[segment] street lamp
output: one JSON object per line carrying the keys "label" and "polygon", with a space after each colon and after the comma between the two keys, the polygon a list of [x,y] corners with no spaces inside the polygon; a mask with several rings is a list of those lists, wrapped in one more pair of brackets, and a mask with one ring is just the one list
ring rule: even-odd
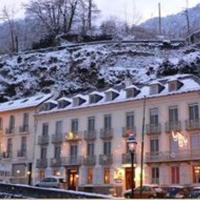
{"label": "street lamp", "polygon": [[137,142],[135,137],[134,134],[130,134],[130,136],[128,138],[127,142],[129,150],[131,154],[131,188],[132,193],[131,195],[133,199],[134,196],[135,181],[134,183],[135,176],[134,161],[134,160],[136,145],[137,147]]}

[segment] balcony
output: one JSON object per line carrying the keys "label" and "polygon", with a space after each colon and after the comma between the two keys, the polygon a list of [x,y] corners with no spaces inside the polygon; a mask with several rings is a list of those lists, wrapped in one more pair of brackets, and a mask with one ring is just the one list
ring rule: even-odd
{"label": "balcony", "polygon": [[103,140],[108,140],[113,138],[113,129],[101,129],[100,132],[100,138]]}
{"label": "balcony", "polygon": [[15,128],[6,128],[6,129],[5,133],[8,134],[14,134],[15,132]]}
{"label": "balcony", "polygon": [[146,134],[149,135],[156,135],[161,134],[161,124],[159,123],[157,124],[147,124],[146,127]]}
{"label": "balcony", "polygon": [[83,164],[87,166],[92,166],[96,165],[96,156],[94,155],[92,156],[88,156],[83,159]]}
{"label": "balcony", "polygon": [[58,143],[62,143],[64,141],[64,137],[62,133],[58,133],[60,134],[53,134],[51,140],[53,144]]}
{"label": "balcony", "polygon": [[186,130],[191,131],[195,130],[199,130],[200,128],[200,119],[195,119],[197,120],[186,120],[185,122]]}
{"label": "balcony", "polygon": [[87,141],[91,141],[96,140],[97,134],[96,130],[92,131],[84,131],[84,139]]}
{"label": "balcony", "polygon": [[29,126],[27,125],[22,125],[24,126],[20,126],[19,129],[19,133],[24,134],[28,134],[29,132]]}
{"label": "balcony", "polygon": [[48,164],[48,163],[47,159],[37,159],[36,164],[36,168],[47,168]]}
{"label": "balcony", "polygon": [[38,145],[47,145],[49,142],[49,135],[42,136],[42,135],[38,137]]}
{"label": "balcony", "polygon": [[[128,153],[126,153],[122,154],[122,164],[131,164],[131,155],[129,151]],[[134,156],[134,163],[136,163],[136,153]]]}
{"label": "balcony", "polygon": [[50,166],[53,167],[61,167],[63,162],[62,163],[62,158],[52,158],[51,161]]}
{"label": "balcony", "polygon": [[199,155],[200,149],[197,150],[182,150],[178,152],[172,152],[168,151],[164,152],[150,153],[146,153],[145,159],[146,163],[154,163],[169,162],[173,162],[196,161],[200,159],[200,153]]}
{"label": "balcony", "polygon": [[71,142],[78,141],[82,139],[82,133],[78,131],[74,132],[70,131],[72,132],[68,132],[65,137],[65,138],[67,142]]}
{"label": "balcony", "polygon": [[136,134],[136,127],[129,128],[127,127],[123,127],[122,130],[122,137],[126,138],[129,137],[130,134]]}
{"label": "balcony", "polygon": [[168,133],[172,131],[181,131],[181,122],[179,121],[176,122],[175,120],[174,122],[172,121],[170,122],[166,122],[165,125],[165,131]]}
{"label": "balcony", "polygon": [[111,153],[110,155],[100,155],[99,158],[99,164],[102,165],[112,165],[113,161],[113,157]]}
{"label": "balcony", "polygon": [[19,150],[17,153],[17,157],[22,158],[26,158],[27,155],[25,150]]}
{"label": "balcony", "polygon": [[2,152],[2,156],[1,154],[2,159],[12,159],[12,152]]}
{"label": "balcony", "polygon": [[63,165],[70,166],[81,165],[82,163],[82,156],[69,156],[71,157],[67,157],[63,158]]}

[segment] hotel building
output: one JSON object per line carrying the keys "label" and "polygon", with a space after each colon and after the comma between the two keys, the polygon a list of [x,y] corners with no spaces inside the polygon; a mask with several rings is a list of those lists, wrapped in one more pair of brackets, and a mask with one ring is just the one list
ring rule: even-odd
{"label": "hotel building", "polygon": [[155,183],[163,185],[180,184],[184,185],[200,183],[200,123],[199,114],[200,92],[200,79],[191,75],[178,75],[167,77],[141,85],[123,85],[114,87],[104,91],[94,91],[88,94],[79,94],[70,98],[64,97],[57,99],[51,99],[44,102],[39,108],[39,112],[35,115],[36,131],[36,141],[34,150],[35,154],[33,167],[34,171],[34,182],[39,181],[42,177],[54,175],[62,176],[66,179],[68,189],[107,193],[115,192],[117,195],[121,195],[123,191],[130,188],[130,154],[127,147],[127,138],[130,133],[135,133],[138,144],[135,154],[135,179],[136,185],[139,185],[140,173],[142,124],[144,103],[144,99],[146,99],[145,115],[144,166],[144,183]]}

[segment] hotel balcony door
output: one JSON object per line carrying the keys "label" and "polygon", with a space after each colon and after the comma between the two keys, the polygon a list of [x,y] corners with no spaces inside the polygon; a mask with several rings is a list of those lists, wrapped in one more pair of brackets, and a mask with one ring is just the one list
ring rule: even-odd
{"label": "hotel balcony door", "polygon": [[67,169],[67,173],[68,181],[67,179],[68,184],[66,185],[68,185],[68,189],[71,190],[76,190],[78,185],[78,169],[76,168],[70,168],[72,169]]}
{"label": "hotel balcony door", "polygon": [[131,168],[125,168],[125,186],[126,190],[131,189],[131,175],[132,171],[131,173]]}

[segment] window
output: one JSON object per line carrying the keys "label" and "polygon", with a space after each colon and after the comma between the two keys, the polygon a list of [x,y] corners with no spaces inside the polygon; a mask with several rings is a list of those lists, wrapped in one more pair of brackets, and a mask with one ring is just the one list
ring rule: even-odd
{"label": "window", "polygon": [[111,142],[109,141],[105,141],[104,144],[104,150],[103,148],[104,155],[111,155]]}
{"label": "window", "polygon": [[126,128],[129,129],[133,129],[134,127],[134,112],[128,112],[126,115]]}
{"label": "window", "polygon": [[41,147],[41,151],[40,154],[41,152],[40,156],[41,160],[43,159],[47,159],[47,147]]}
{"label": "window", "polygon": [[21,149],[22,155],[23,157],[26,153],[27,149],[27,139],[24,135],[21,139]]}
{"label": "window", "polygon": [[87,146],[87,155],[90,156],[94,156],[94,143],[88,143]]}
{"label": "window", "polygon": [[4,129],[3,128],[3,120],[4,119],[0,118],[0,130]]}
{"label": "window", "polygon": [[198,104],[191,104],[193,105],[189,105],[189,120],[191,121],[195,121],[199,119],[199,111]]}
{"label": "window", "polygon": [[178,153],[179,149],[178,141],[173,139],[172,137],[170,140],[170,152],[173,153]]}
{"label": "window", "polygon": [[61,154],[61,146],[55,146],[54,151],[54,158],[59,159]]}
{"label": "window", "polygon": [[193,166],[193,183],[200,183],[200,167],[198,164],[197,166]]}
{"label": "window", "polygon": [[158,108],[152,108],[154,109],[150,109],[150,124],[157,125],[158,125],[159,121],[158,123]]}
{"label": "window", "polygon": [[70,156],[73,158],[77,158],[78,152],[78,146],[76,145],[71,145],[70,148]]}
{"label": "window", "polygon": [[110,184],[110,169],[108,168],[104,168],[104,184]]}
{"label": "window", "polygon": [[95,117],[89,117],[88,120],[88,130],[89,132],[93,132],[95,129]]}
{"label": "window", "polygon": [[48,135],[48,131],[49,127],[48,128],[48,123],[43,123],[42,130],[42,134],[43,136],[47,136]]}
{"label": "window", "polygon": [[15,127],[15,118],[12,114],[10,117],[9,126],[10,132],[12,132]]}
{"label": "window", "polygon": [[87,184],[92,184],[93,182],[93,168],[88,168],[87,171]]}
{"label": "window", "polygon": [[44,178],[45,176],[45,170],[41,169],[39,171],[39,176],[40,180]]}
{"label": "window", "polygon": [[153,167],[152,170],[152,174],[151,172],[152,178],[152,184],[159,184],[159,168],[157,167]]}
{"label": "window", "polygon": [[200,135],[191,135],[191,149],[194,150],[200,150]]}
{"label": "window", "polygon": [[179,174],[179,167],[177,166],[172,166],[171,169],[171,183],[174,184],[179,184],[180,175]]}
{"label": "window", "polygon": [[29,122],[29,114],[28,113],[24,113],[23,116],[23,126],[25,129],[28,128]]}
{"label": "window", "polygon": [[169,122],[178,122],[178,109],[175,105],[175,107],[170,107],[169,110]]}
{"label": "window", "polygon": [[71,130],[73,133],[77,133],[78,131],[78,119],[72,119],[71,122]]}
{"label": "window", "polygon": [[152,85],[150,87],[150,95],[157,94],[158,92],[158,85],[156,84]]}
{"label": "window", "polygon": [[55,129],[56,135],[61,134],[62,134],[62,121],[56,121],[56,131]]}
{"label": "window", "polygon": [[12,138],[9,138],[7,141],[7,157],[10,158],[12,157],[12,149],[13,147],[12,142]]}
{"label": "window", "polygon": [[105,115],[104,118],[104,129],[106,130],[110,130],[112,128],[111,121],[111,115]]}
{"label": "window", "polygon": [[127,89],[126,92],[126,97],[129,98],[134,97],[135,96],[134,91],[134,89],[132,87],[131,89]]}
{"label": "window", "polygon": [[150,139],[150,152],[154,154],[159,152],[159,139],[157,138],[152,138],[154,139]]}
{"label": "window", "polygon": [[168,84],[168,86],[169,92],[177,90],[177,82],[175,81],[171,82]]}

